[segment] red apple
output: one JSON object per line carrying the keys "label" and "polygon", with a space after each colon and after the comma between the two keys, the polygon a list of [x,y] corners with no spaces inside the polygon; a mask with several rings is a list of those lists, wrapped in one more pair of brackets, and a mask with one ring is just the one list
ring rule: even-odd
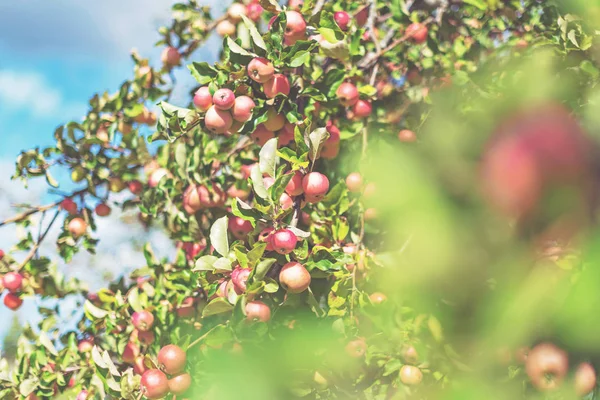
{"label": "red apple", "polygon": [[273,64],[268,60],[262,57],[258,57],[251,60],[247,66],[248,76],[253,80],[260,83],[266,83],[274,77],[275,71]]}
{"label": "red apple", "polygon": [[263,88],[265,95],[269,98],[274,98],[278,94],[283,94],[286,96],[288,96],[290,92],[290,84],[288,79],[285,75],[281,74],[274,74],[272,78],[268,81],[263,84]]}
{"label": "red apple", "polygon": [[152,369],[147,371],[143,374],[140,382],[142,393],[149,399],[161,399],[169,393],[169,387],[168,380],[165,374],[159,370],[155,369]]}
{"label": "red apple", "polygon": [[306,290],[310,286],[311,280],[311,276],[307,269],[301,264],[297,262],[291,262],[284,265],[279,274],[279,281],[289,293],[300,293]]}
{"label": "red apple", "polygon": [[370,101],[364,100],[358,100],[355,104],[353,109],[355,117],[360,119],[368,117],[371,114],[372,110],[372,105]]}
{"label": "red apple", "polygon": [[271,131],[277,131],[283,128],[287,120],[283,114],[279,114],[274,108],[269,108],[266,114],[267,120],[263,122],[264,126]]}
{"label": "red apple", "polygon": [[87,224],[82,218],[78,217],[76,217],[71,220],[68,224],[68,230],[74,238],[77,238],[83,235],[87,230]]}
{"label": "red apple", "polygon": [[232,90],[225,88],[221,88],[216,91],[213,96],[213,104],[216,109],[223,110],[229,110],[234,105],[235,101],[235,95]]}
{"label": "red apple", "polygon": [[424,25],[420,23],[413,23],[408,26],[406,30],[405,35],[411,39],[414,43],[419,44],[426,42],[428,33],[428,28]]}
{"label": "red apple", "polygon": [[21,290],[23,282],[23,277],[20,273],[16,272],[7,272],[2,279],[2,283],[4,287],[12,293],[15,293]]}
{"label": "red apple", "polygon": [[98,204],[95,209],[95,213],[100,217],[104,217],[110,215],[111,211],[111,208],[107,205],[103,203],[102,204]]}
{"label": "red apple", "polygon": [[328,178],[324,175],[318,172],[312,172],[304,176],[302,183],[303,189],[308,201],[312,203],[320,201],[326,194],[329,189],[329,183]]}
{"label": "red apple", "polygon": [[229,229],[233,235],[238,239],[245,239],[249,232],[251,232],[253,228],[251,223],[239,217],[235,216],[231,216],[229,219],[228,224]]}
{"label": "red apple", "polygon": [[271,240],[273,248],[277,253],[282,254],[288,254],[292,252],[295,248],[298,240],[296,235],[290,230],[286,229],[280,229],[273,233]]}
{"label": "red apple", "polygon": [[406,385],[411,386],[419,385],[422,381],[423,375],[420,369],[414,366],[408,365],[403,365],[399,372],[400,379],[402,383]]}
{"label": "red apple", "polygon": [[347,82],[345,82],[340,85],[336,91],[336,94],[341,104],[347,107],[354,106],[358,102],[359,98],[359,94],[358,90],[354,84]]}
{"label": "red apple", "polygon": [[245,122],[249,120],[252,116],[253,110],[255,107],[255,103],[250,97],[246,96],[240,96],[235,98],[234,104],[231,111],[234,120],[240,122]]}
{"label": "red apple", "polygon": [[399,132],[398,137],[399,141],[407,143],[416,142],[417,138],[414,132],[410,130],[404,129]]}
{"label": "red apple", "polygon": [[303,193],[302,182],[303,176],[301,172],[300,171],[296,171],[293,175],[291,179],[286,186],[285,191],[288,195],[293,196],[297,196]]}
{"label": "red apple", "polygon": [[561,383],[565,377],[568,371],[568,356],[566,352],[551,343],[542,343],[535,346],[529,353],[525,365],[525,369],[533,385],[540,390],[551,390],[557,388]]}
{"label": "red apple", "polygon": [[221,20],[217,25],[215,29],[218,35],[223,36],[231,36],[235,35],[237,29],[235,24],[228,20]]}
{"label": "red apple", "polygon": [[367,345],[363,339],[356,339],[352,341],[351,341],[346,345],[345,350],[348,355],[354,358],[362,358],[365,354],[367,349]]}
{"label": "red apple", "polygon": [[247,321],[254,321],[269,322],[271,315],[271,311],[269,307],[264,303],[260,301],[256,300],[247,303],[245,308],[246,316]]}
{"label": "red apple", "polygon": [[349,174],[346,178],[345,182],[347,187],[349,191],[353,193],[357,193],[361,192],[363,184],[363,180],[361,174],[357,172],[354,172]]}
{"label": "red apple", "polygon": [[178,374],[184,371],[186,363],[186,353],[178,346],[170,344],[163,347],[159,351],[157,356],[157,360],[161,370],[170,375]]}
{"label": "red apple", "polygon": [[191,385],[191,377],[188,373],[184,373],[175,376],[169,379],[168,383],[169,389],[172,394],[179,395],[184,394],[188,390]]}
{"label": "red apple", "polygon": [[269,140],[275,137],[274,132],[267,129],[264,125],[265,124],[259,124],[254,131],[250,136],[255,143],[260,146],[262,146]]}
{"label": "red apple", "polygon": [[128,342],[125,347],[121,358],[125,363],[132,364],[136,361],[136,356],[137,358],[140,354],[140,349],[138,345],[132,342]]}
{"label": "red apple", "polygon": [[143,184],[138,180],[134,180],[129,182],[128,183],[128,188],[132,194],[137,195],[141,194],[143,190]]}
{"label": "red apple", "polygon": [[181,60],[181,55],[178,50],[177,48],[169,46],[164,49],[161,55],[161,60],[168,68],[179,65]]}
{"label": "red apple", "polygon": [[138,312],[134,312],[132,316],[132,323],[134,327],[141,331],[147,331],[151,329],[153,325],[154,321],[154,317],[152,313],[146,310],[143,310]]}
{"label": "red apple", "polygon": [[22,304],[23,300],[15,294],[11,293],[7,293],[4,298],[3,302],[6,307],[12,310],[17,310]]}
{"label": "red apple", "polygon": [[594,367],[589,363],[585,362],[580,364],[579,364],[575,372],[574,383],[576,392],[578,396],[583,396],[589,393],[596,387],[597,379],[596,373]]}
{"label": "red apple", "polygon": [[209,88],[207,86],[203,86],[198,89],[195,93],[193,98],[193,102],[196,107],[201,111],[207,111],[213,104],[213,96],[211,96]]}
{"label": "red apple", "polygon": [[76,203],[70,198],[65,198],[60,204],[61,209],[66,210],[69,214],[73,215],[77,214],[78,210],[78,207]]}
{"label": "red apple", "polygon": [[349,26],[350,20],[350,16],[347,12],[343,11],[339,11],[334,13],[334,19],[342,31],[347,31]]}

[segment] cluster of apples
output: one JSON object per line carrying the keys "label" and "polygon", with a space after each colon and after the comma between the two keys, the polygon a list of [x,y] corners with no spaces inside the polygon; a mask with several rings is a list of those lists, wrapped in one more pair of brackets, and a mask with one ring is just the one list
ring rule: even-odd
{"label": "cluster of apples", "polygon": [[[1,282],[0,293],[6,289],[8,291],[5,295],[3,301],[4,305],[8,308],[12,310],[17,310],[21,306],[23,301],[19,295],[19,292],[22,290],[24,282],[24,277],[18,272],[11,271],[7,273],[2,277]],[[1,260],[4,256],[4,253],[2,250],[2,255]]]}
{"label": "cluster of apples", "polygon": [[186,352],[178,346],[171,344],[161,348],[157,356],[158,368],[149,369],[143,373],[140,381],[142,393],[149,399],[160,399],[170,393],[177,395],[184,394],[189,388],[192,382],[190,374],[184,372],[186,364]]}
{"label": "cluster of apples", "polygon": [[[555,390],[562,386],[569,373],[569,357],[566,351],[552,343],[548,342],[543,342],[538,344],[529,350],[525,349],[518,349],[516,356],[517,361],[525,364],[525,370],[533,386],[541,391],[550,391]],[[576,366],[572,376],[572,387],[575,393],[579,396],[584,396],[591,392],[596,387],[597,379],[597,375],[595,369],[591,363],[587,362],[581,362]]]}
{"label": "cluster of apples", "polygon": [[229,7],[226,14],[226,18],[219,21],[215,28],[216,32],[221,36],[232,36],[236,34],[237,26],[242,20],[242,16],[246,16],[251,20],[255,22],[259,22],[264,10],[260,4],[259,0],[245,1],[246,4],[240,3],[232,3]]}
{"label": "cluster of apples", "polygon": [[[347,176],[345,181],[347,189],[350,193],[357,194],[361,194],[366,199],[370,198],[375,194],[376,190],[376,185],[371,182],[365,185],[363,179],[362,175],[358,172],[352,172]],[[374,208],[367,208],[364,212],[364,218],[366,221],[373,220],[377,218],[377,210]]]}

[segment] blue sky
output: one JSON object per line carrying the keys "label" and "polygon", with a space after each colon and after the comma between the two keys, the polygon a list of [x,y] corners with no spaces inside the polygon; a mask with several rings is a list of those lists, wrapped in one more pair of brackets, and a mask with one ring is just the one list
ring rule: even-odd
{"label": "blue sky", "polygon": [[[56,127],[70,120],[78,120],[86,113],[88,99],[95,93],[107,90],[112,93],[123,81],[132,75],[131,49],[136,48],[143,57],[150,57],[152,64],[158,65],[160,50],[152,46],[158,39],[156,29],[170,19],[170,6],[174,0],[104,0],[97,2],[74,0],[21,0],[17,1],[0,1],[0,139],[0,220],[12,215],[11,204],[22,202],[38,203],[44,202],[46,186],[43,180],[33,182],[29,189],[23,189],[21,182],[10,182],[15,158],[21,150],[52,145],[52,133]],[[172,245],[158,232],[148,232],[124,225],[118,214],[100,223],[98,236],[102,238],[97,257],[80,254],[68,265],[60,265],[66,275],[87,279],[92,288],[103,286],[103,277],[119,275],[143,262],[138,245],[147,239],[157,248],[159,254],[172,255]],[[206,47],[195,53],[194,60],[214,61],[221,38],[213,37]],[[173,98],[182,99],[192,83],[188,70],[182,67],[175,75],[181,87]],[[18,314],[21,321],[35,321],[37,299],[27,299]],[[0,229],[0,248],[7,249],[15,243],[18,232],[9,227]],[[54,238],[49,237],[42,251],[45,255],[54,256]],[[0,304],[0,318],[5,320],[13,314]],[[214,13],[219,15],[230,1],[220,2]],[[6,323],[0,326],[0,337],[5,333]],[[203,4],[218,3],[214,0],[206,0]],[[68,186],[69,182],[62,181],[62,186]]]}

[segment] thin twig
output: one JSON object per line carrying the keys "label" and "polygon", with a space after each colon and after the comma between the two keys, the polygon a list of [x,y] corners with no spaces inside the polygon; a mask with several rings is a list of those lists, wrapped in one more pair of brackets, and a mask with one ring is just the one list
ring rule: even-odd
{"label": "thin twig", "polygon": [[301,196],[296,196],[293,206],[294,211],[291,222],[290,221],[290,226],[295,227],[297,227],[298,224],[301,216]]}
{"label": "thin twig", "polygon": [[37,242],[32,248],[25,258],[17,268],[17,270],[21,270],[34,256],[38,249],[50,230],[57,218],[60,213],[60,210],[57,210],[54,216],[40,237]]}
{"label": "thin twig", "polygon": [[311,15],[314,16],[320,12],[324,6],[324,5],[326,2],[326,0],[318,0],[315,6]]}
{"label": "thin twig", "polygon": [[187,346],[186,351],[187,351],[194,346],[200,342],[208,336],[217,326],[212,328],[204,334],[192,342]]}

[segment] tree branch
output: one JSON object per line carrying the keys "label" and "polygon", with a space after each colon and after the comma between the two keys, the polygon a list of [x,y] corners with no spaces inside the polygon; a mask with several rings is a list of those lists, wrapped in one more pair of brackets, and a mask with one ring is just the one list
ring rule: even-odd
{"label": "tree branch", "polygon": [[60,210],[57,210],[54,215],[52,219],[48,225],[45,230],[41,235],[36,243],[32,248],[23,261],[19,265],[16,270],[20,270],[33,258],[41,244],[47,235],[57,218],[60,213]]}

